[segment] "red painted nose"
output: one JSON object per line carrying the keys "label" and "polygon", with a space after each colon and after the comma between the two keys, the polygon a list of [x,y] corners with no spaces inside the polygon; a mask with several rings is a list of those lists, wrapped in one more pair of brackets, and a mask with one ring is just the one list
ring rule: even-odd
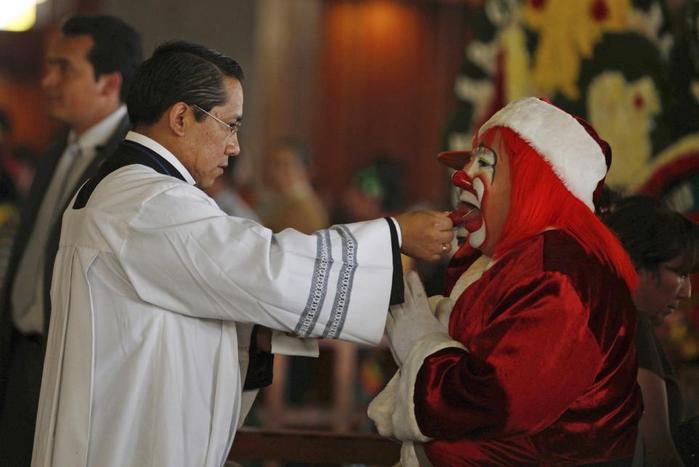
{"label": "red painted nose", "polygon": [[452,183],[456,186],[463,189],[470,190],[472,189],[472,184],[470,180],[466,174],[463,170],[456,170],[452,176]]}

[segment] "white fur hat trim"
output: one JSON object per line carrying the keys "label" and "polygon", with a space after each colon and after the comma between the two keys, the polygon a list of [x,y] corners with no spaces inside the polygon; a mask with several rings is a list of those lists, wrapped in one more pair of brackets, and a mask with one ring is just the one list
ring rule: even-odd
{"label": "white fur hat trim", "polygon": [[572,194],[585,203],[594,212],[593,194],[599,182],[605,177],[607,170],[604,154],[599,144],[574,117],[553,105],[533,96],[512,102],[493,115],[479,130],[479,138],[489,129],[498,126],[509,128],[517,133],[539,153],[551,166],[553,170]]}

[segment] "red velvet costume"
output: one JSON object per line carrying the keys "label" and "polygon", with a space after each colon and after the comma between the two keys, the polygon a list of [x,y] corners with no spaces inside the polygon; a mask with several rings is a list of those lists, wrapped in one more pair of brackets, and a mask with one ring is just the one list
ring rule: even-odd
{"label": "red velvet costume", "polygon": [[401,463],[411,467],[422,464],[422,450],[436,466],[478,465],[582,465],[618,461],[631,464],[642,407],[634,348],[635,314],[630,292],[637,282],[635,271],[621,244],[594,214],[594,193],[601,187],[612,157],[610,149],[585,122],[539,99],[525,98],[511,103],[491,117],[475,134],[472,151],[449,151],[438,155],[439,161],[455,171],[452,181],[459,190],[453,218],[467,231],[466,242],[453,258],[447,276],[449,298],[438,296],[429,302],[416,276],[407,274],[405,303],[392,307],[385,330],[400,370],[368,408],[380,434],[402,440]]}
{"label": "red velvet costume", "polygon": [[[449,334],[468,349],[446,348],[427,357],[418,373],[414,394],[415,416],[421,432],[435,440],[422,445],[435,466],[475,465],[558,465],[594,463],[633,456],[636,428],[642,410],[640,391],[635,383],[636,361],[633,345],[635,313],[626,284],[605,265],[586,253],[576,241],[561,231],[551,230],[527,240],[509,250],[477,281],[465,290],[456,302],[450,317]],[[476,258],[459,258],[458,253],[450,265],[450,277],[455,280]]]}

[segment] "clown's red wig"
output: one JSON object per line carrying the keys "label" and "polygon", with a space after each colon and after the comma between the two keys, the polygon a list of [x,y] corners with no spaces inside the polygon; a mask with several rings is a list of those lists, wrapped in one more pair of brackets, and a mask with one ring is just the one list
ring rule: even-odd
{"label": "clown's red wig", "polygon": [[565,232],[578,241],[584,250],[610,266],[615,273],[626,282],[630,291],[635,290],[637,279],[635,270],[624,248],[613,234],[582,201],[577,198],[567,189],[548,163],[527,143],[516,132],[504,127],[496,127],[489,130],[482,138],[491,143],[495,130],[499,131],[505,145],[509,150],[509,158],[511,181],[511,203],[509,215],[493,256],[497,259],[520,242],[547,229],[557,229]]}

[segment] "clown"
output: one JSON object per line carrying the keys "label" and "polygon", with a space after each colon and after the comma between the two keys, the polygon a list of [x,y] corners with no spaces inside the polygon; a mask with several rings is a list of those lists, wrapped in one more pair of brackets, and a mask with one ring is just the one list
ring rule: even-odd
{"label": "clown", "polygon": [[400,370],[368,409],[380,433],[404,441],[401,457],[404,465],[578,465],[614,462],[631,465],[636,439],[636,426],[642,410],[639,390],[635,382],[636,360],[633,348],[634,310],[629,291],[635,287],[636,274],[623,248],[594,214],[593,194],[602,184],[610,159],[609,147],[587,123],[539,99],[527,98],[509,104],[483,125],[475,137],[473,151],[440,153],[439,161],[456,170],[452,181],[459,189],[459,204],[451,218],[467,230],[468,238],[452,259],[447,274],[447,297],[427,298],[416,274],[406,277],[406,303],[392,307],[387,324],[387,336]]}

